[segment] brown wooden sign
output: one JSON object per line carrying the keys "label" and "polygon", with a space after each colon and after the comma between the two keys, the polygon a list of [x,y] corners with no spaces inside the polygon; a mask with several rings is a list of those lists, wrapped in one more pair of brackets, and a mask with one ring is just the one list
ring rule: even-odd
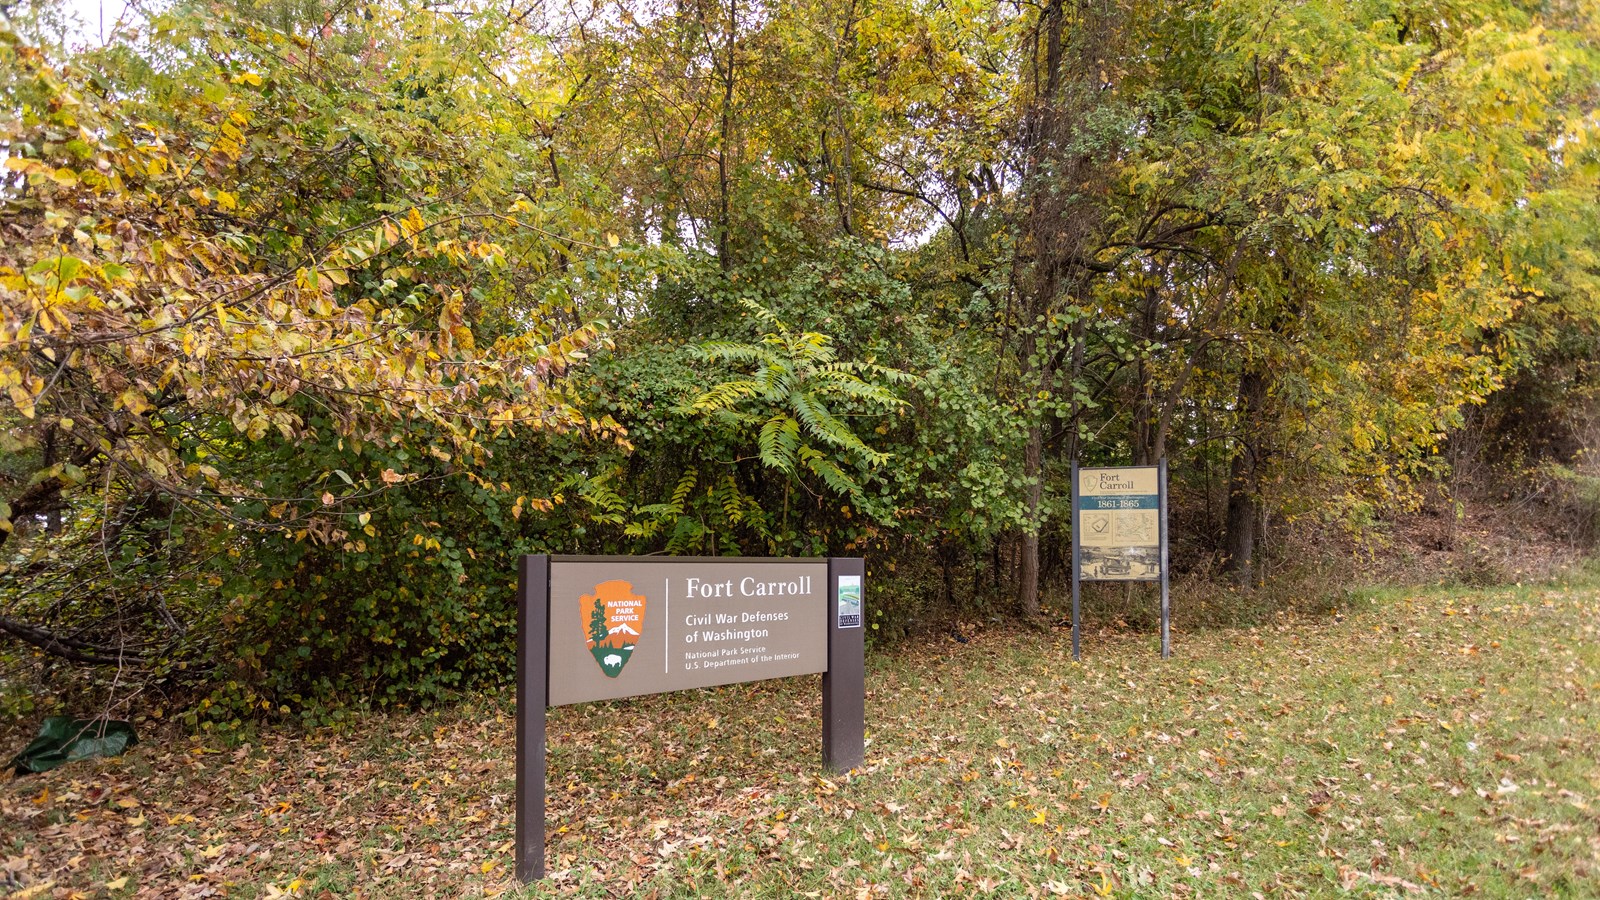
{"label": "brown wooden sign", "polygon": [[791,559],[623,557],[554,557],[522,556],[518,581],[518,641],[516,837],[517,876],[523,882],[543,878],[546,762],[545,707],[813,673],[822,673],[822,761],[827,770],[845,773],[864,762],[864,717],[863,560],[855,558]]}
{"label": "brown wooden sign", "polygon": [[828,566],[825,560],[748,560],[713,558],[678,558],[593,561],[555,558],[550,565],[549,706],[554,706],[822,672],[827,669]]}

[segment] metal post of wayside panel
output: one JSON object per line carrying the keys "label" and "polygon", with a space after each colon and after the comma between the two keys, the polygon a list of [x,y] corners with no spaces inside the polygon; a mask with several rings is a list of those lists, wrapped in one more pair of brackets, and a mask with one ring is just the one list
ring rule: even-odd
{"label": "metal post of wayside panel", "polygon": [[548,644],[550,558],[545,555],[527,555],[520,558],[517,596],[518,612],[515,851],[516,878],[525,883],[542,879],[545,873],[546,751],[546,710],[548,698]]}
{"label": "metal post of wayside panel", "polygon": [[822,735],[824,767],[831,772],[844,773],[861,766],[864,761],[864,628],[861,622],[841,628],[839,613],[839,576],[860,576],[865,592],[865,560],[858,558],[828,558],[827,649],[827,669],[822,678]]}
{"label": "metal post of wayside panel", "polygon": [[1071,607],[1072,649],[1073,660],[1081,659],[1081,647],[1080,566],[1081,562],[1079,498],[1079,469],[1078,462],[1075,458],[1071,463],[1071,491],[1070,495],[1071,519]]}
{"label": "metal post of wayside panel", "polygon": [[1167,460],[1163,458],[1158,461],[1159,525],[1159,547],[1161,571],[1160,590],[1160,628],[1161,658],[1166,659],[1171,656],[1170,626],[1168,522]]}

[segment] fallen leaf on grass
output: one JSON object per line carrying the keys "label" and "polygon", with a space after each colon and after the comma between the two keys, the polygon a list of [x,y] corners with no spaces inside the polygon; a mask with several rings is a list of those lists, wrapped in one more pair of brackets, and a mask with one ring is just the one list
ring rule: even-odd
{"label": "fallen leaf on grass", "polygon": [[402,853],[389,860],[384,866],[386,870],[395,871],[401,869],[411,862],[416,854],[408,853]]}

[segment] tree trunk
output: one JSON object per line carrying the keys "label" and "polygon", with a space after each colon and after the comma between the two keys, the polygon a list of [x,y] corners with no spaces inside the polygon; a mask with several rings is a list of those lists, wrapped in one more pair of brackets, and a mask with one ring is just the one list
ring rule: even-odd
{"label": "tree trunk", "polygon": [[[1028,167],[1030,178],[1035,179],[1024,225],[1025,244],[1035,256],[1021,309],[1019,355],[1021,382],[1029,393],[1050,387],[1050,366],[1041,364],[1037,357],[1040,320],[1054,304],[1060,287],[1062,246],[1064,242],[1062,210],[1048,179],[1047,161],[1060,158],[1060,98],[1063,73],[1064,0],[1052,0],[1042,15],[1046,53],[1043,85],[1033,114],[1035,130],[1030,142]],[[1024,457],[1025,519],[1021,537],[1017,590],[1018,610],[1025,618],[1037,615],[1039,608],[1039,540],[1043,485],[1043,424],[1035,413],[1028,427]]]}
{"label": "tree trunk", "polygon": [[1001,595],[1003,562],[1002,555],[1001,536],[997,534],[991,541],[990,597],[997,597]]}
{"label": "tree trunk", "polygon": [[1257,500],[1249,485],[1249,466],[1243,452],[1233,459],[1230,475],[1230,493],[1227,510],[1225,543],[1224,572],[1232,576],[1241,587],[1249,587],[1253,584],[1254,571],[1255,525],[1258,519]]}
{"label": "tree trunk", "polygon": [[1241,432],[1230,467],[1225,531],[1223,571],[1232,576],[1241,587],[1249,587],[1254,583],[1257,534],[1257,523],[1261,520],[1260,475],[1263,462],[1262,435],[1259,419],[1267,398],[1268,381],[1265,374],[1251,367],[1241,376],[1239,390],[1240,428]]}
{"label": "tree trunk", "polygon": [[[1147,356],[1141,352],[1135,361],[1131,425],[1131,439],[1134,465],[1152,465],[1155,461],[1153,448],[1156,442],[1156,418],[1153,376]],[[1135,329],[1133,336],[1135,343],[1154,342],[1156,338],[1155,322],[1160,296],[1155,286],[1148,286],[1136,308],[1132,321]]]}
{"label": "tree trunk", "polygon": [[956,567],[958,548],[954,541],[947,538],[941,543],[938,556],[942,571],[945,605],[946,612],[956,611],[957,607],[956,592]]}
{"label": "tree trunk", "polygon": [[[43,455],[43,467],[48,470],[57,463],[57,447],[58,425],[51,424],[45,428]],[[62,526],[62,515],[61,504],[50,508],[47,513],[45,528],[46,533],[58,533]]]}
{"label": "tree trunk", "polygon": [[718,195],[717,250],[719,265],[725,271],[731,269],[733,263],[731,243],[732,237],[730,198],[731,189],[728,157],[733,139],[733,100],[735,81],[735,59],[738,27],[737,0],[730,0],[728,12],[728,33],[725,47],[726,63],[723,75],[723,94],[719,134],[720,140],[717,157],[718,173]]}
{"label": "tree trunk", "polygon": [[1035,617],[1039,611],[1040,534],[1042,526],[1040,519],[1043,485],[1042,458],[1042,425],[1034,422],[1029,429],[1024,462],[1024,476],[1027,486],[1026,504],[1028,525],[1024,526],[1017,594],[1020,613],[1025,617]]}

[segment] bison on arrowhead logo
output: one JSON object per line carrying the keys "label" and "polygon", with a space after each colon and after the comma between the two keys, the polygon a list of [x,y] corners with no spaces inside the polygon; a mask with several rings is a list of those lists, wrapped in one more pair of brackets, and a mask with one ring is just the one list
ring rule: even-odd
{"label": "bison on arrowhead logo", "polygon": [[592,593],[581,596],[580,612],[588,648],[607,677],[617,677],[627,663],[639,640],[643,627],[647,602],[645,597],[635,593],[633,586],[627,581],[613,580],[597,584]]}

